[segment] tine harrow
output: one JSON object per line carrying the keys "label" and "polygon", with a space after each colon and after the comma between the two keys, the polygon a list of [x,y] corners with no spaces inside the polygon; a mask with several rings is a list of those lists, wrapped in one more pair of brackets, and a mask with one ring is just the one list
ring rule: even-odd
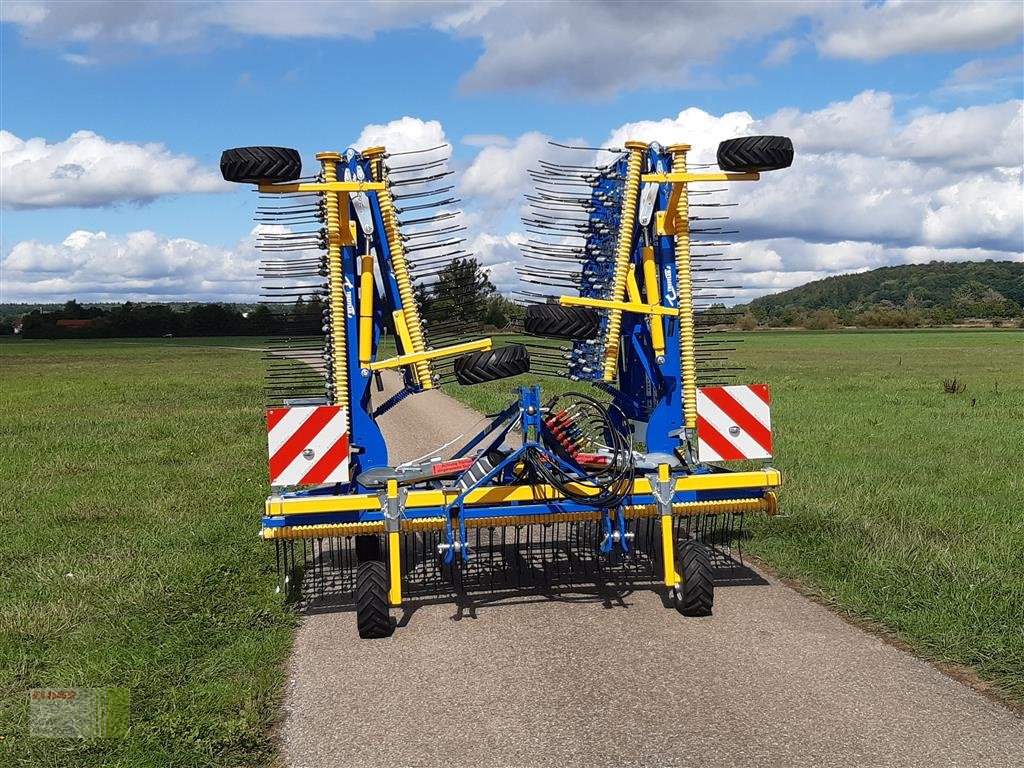
{"label": "tine harrow", "polygon": [[[688,161],[689,146],[627,142],[623,148],[561,147],[566,161],[543,160],[529,174],[537,188],[527,197],[520,269],[522,316],[527,343],[496,346],[479,332],[494,286],[465,243],[446,146],[390,154],[384,147],[318,153],[319,173],[302,178],[298,151],[273,146],[225,150],[221,166],[226,180],[257,185],[257,245],[271,254],[262,265],[265,327],[274,339],[265,356],[270,493],[265,505],[260,536],[274,544],[279,591],[313,605],[354,606],[360,637],[382,637],[394,631],[389,608],[423,600],[469,601],[526,590],[624,593],[641,586],[663,590],[683,615],[707,615],[712,611],[715,575],[741,567],[746,515],[776,513],[781,474],[773,468],[768,385],[724,385],[742,373],[726,359],[738,341],[728,331],[729,262],[725,203],[709,196],[792,162],[792,144],[783,137],[745,137],[720,143],[718,171]],[[442,386],[474,386],[528,373],[564,382],[546,401],[537,384],[519,385],[510,404],[464,445],[444,445],[434,457],[393,464],[377,419],[416,394]],[[380,399],[384,370],[400,373],[402,387]],[[758,470],[723,466],[740,459],[763,462]]]}

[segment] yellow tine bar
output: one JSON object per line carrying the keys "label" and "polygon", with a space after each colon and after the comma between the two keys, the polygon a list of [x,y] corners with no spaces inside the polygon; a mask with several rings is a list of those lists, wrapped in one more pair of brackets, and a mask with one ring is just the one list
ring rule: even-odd
{"label": "yellow tine bar", "polygon": [[418,353],[410,354],[372,363],[369,366],[371,370],[378,370],[399,367],[405,365],[414,365],[419,362],[445,357],[463,354],[468,352],[490,350],[492,345],[492,339],[485,339]]}
{"label": "yellow tine bar", "polygon": [[[646,299],[649,304],[660,304],[660,295],[659,280],[653,247],[647,246],[642,249],[642,262]],[[652,340],[652,346],[657,358],[662,358],[665,353],[665,346],[664,325],[660,317],[650,316],[650,328]]]}
{"label": "yellow tine bar", "polygon": [[630,302],[640,304],[642,301],[636,275],[636,269],[634,264],[630,264],[626,282],[627,294]]}
{"label": "yellow tine bar", "polygon": [[[676,182],[674,186],[679,190],[674,217],[676,271],[679,317],[680,361],[683,408],[683,418],[688,440],[692,439],[697,423],[696,362],[695,351],[693,298],[687,182]],[[672,171],[685,173],[687,168],[687,154],[691,146],[684,144],[667,147],[672,154]]]}
{"label": "yellow tine bar", "polygon": [[[341,250],[342,243],[351,238],[348,223],[348,195],[326,191],[323,195],[325,206],[325,219],[328,241],[327,265],[330,302],[329,325],[329,338],[333,363],[331,369],[334,381],[334,393],[332,405],[343,406],[348,412],[349,394],[345,324],[346,312]],[[338,153],[324,152],[316,155],[317,160],[321,162],[324,181],[331,184],[336,181],[337,165],[341,158]],[[344,208],[344,222],[342,216],[342,208]]]}
{"label": "yellow tine bar", "polygon": [[[616,301],[621,299],[625,291],[632,252],[634,231],[643,159],[643,155],[648,145],[642,142],[629,141],[624,144],[630,153],[627,165],[627,174],[624,187],[611,293],[611,300]],[[607,382],[615,380],[618,360],[621,324],[621,310],[613,309],[609,314],[604,341],[604,355],[602,379]]]}
{"label": "yellow tine bar", "polygon": [[360,293],[359,297],[360,305],[359,328],[359,355],[360,367],[365,369],[370,365],[372,357],[373,319],[374,278],[373,257],[369,255],[361,256]]}
{"label": "yellow tine bar", "polygon": [[[664,572],[663,576],[665,585],[670,588],[674,587],[678,581],[678,577],[674,563],[673,518],[671,514],[661,514],[661,528]],[[662,483],[669,480],[669,468],[667,464],[658,464],[658,476]]]}
{"label": "yellow tine bar", "polygon": [[[405,320],[405,314],[400,310],[393,311],[393,321],[401,346],[402,352],[409,354],[413,354],[413,346]],[[411,370],[414,381],[419,383],[418,368],[414,365]]]}

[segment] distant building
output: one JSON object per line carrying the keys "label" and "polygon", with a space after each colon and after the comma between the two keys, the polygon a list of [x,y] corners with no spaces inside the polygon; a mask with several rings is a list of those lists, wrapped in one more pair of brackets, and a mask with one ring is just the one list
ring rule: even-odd
{"label": "distant building", "polygon": [[56,322],[56,326],[60,328],[71,329],[83,329],[91,327],[93,324],[93,319],[58,319]]}

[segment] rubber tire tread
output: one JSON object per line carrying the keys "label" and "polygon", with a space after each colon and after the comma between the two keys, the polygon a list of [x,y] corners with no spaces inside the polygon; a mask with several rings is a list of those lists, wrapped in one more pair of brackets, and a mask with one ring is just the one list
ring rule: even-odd
{"label": "rubber tire tread", "polygon": [[791,167],[794,155],[793,145],[790,138],[781,136],[750,136],[720,141],[717,153],[717,162],[721,170],[729,172],[758,172],[775,170]]}
{"label": "rubber tire tread", "polygon": [[676,598],[675,604],[678,611],[685,616],[695,617],[712,615],[714,596],[714,581],[710,553],[707,546],[691,538],[677,543],[676,553],[677,571],[682,577],[681,591]]}
{"label": "rubber tire tread", "polygon": [[355,552],[358,563],[369,561],[383,561],[383,550],[380,536],[372,534],[365,534],[355,536]]}
{"label": "rubber tire tread", "polygon": [[388,602],[388,575],[386,565],[381,561],[367,561],[358,564],[355,591],[357,626],[359,637],[365,639],[376,639],[390,636],[393,631]]}
{"label": "rubber tire tread", "polygon": [[459,385],[473,385],[515,376],[529,372],[530,368],[529,352],[523,344],[512,344],[496,349],[465,354],[454,361],[454,372]]}
{"label": "rubber tire tread", "polygon": [[599,314],[589,307],[564,306],[558,304],[545,303],[528,306],[524,319],[524,329],[527,334],[573,340],[591,339],[599,336],[601,320]]}
{"label": "rubber tire tread", "polygon": [[276,183],[292,181],[301,176],[302,166],[301,158],[298,151],[293,148],[262,146],[242,147],[224,150],[221,155],[220,166],[223,178],[227,181],[241,183],[257,183],[261,181]]}

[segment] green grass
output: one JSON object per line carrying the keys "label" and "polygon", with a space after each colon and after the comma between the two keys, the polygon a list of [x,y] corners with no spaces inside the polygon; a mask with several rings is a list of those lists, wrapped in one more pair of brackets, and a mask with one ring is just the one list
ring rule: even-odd
{"label": "green grass", "polygon": [[[0,764],[100,766],[254,765],[267,763],[274,754],[268,730],[274,722],[294,620],[273,592],[273,557],[255,538],[259,511],[265,492],[261,363],[258,353],[186,347],[161,340],[149,343],[16,341],[0,348],[0,640]],[[131,730],[127,739],[84,742],[27,739],[26,688],[75,687],[126,687],[130,690]]]}
{"label": "green grass", "polygon": [[[783,471],[782,518],[756,520],[748,550],[842,611],[891,632],[925,658],[966,665],[1024,704],[1024,334],[1018,331],[901,331],[856,333],[773,332],[745,334],[731,359],[748,368],[741,381],[769,383],[772,387],[776,466]],[[512,388],[508,381],[446,391],[474,407],[493,413],[509,400]],[[955,376],[968,387],[961,395],[944,394],[942,380]],[[566,381],[542,381],[545,393],[580,387]]]}
{"label": "green grass", "polygon": [[[0,731],[0,764],[100,766],[265,765],[275,757],[269,731],[276,717],[294,619],[273,592],[272,553],[255,539],[259,510],[266,491],[260,354],[201,346],[210,340],[13,342],[0,344]],[[772,384],[778,467],[784,471],[783,518],[758,520],[748,549],[843,611],[889,630],[927,658],[966,664],[1018,700],[1024,702],[1024,461],[1024,333],[932,331],[881,333],[748,333],[734,358],[748,367],[747,380]],[[36,741],[26,738],[26,688],[127,686],[131,695],[131,730],[127,739],[99,742]],[[507,403],[515,382],[450,390],[475,407],[492,413]],[[961,395],[943,394],[941,380],[957,375],[968,387]],[[259,346],[250,340],[228,339],[214,346]],[[546,392],[577,386],[543,379]]]}

